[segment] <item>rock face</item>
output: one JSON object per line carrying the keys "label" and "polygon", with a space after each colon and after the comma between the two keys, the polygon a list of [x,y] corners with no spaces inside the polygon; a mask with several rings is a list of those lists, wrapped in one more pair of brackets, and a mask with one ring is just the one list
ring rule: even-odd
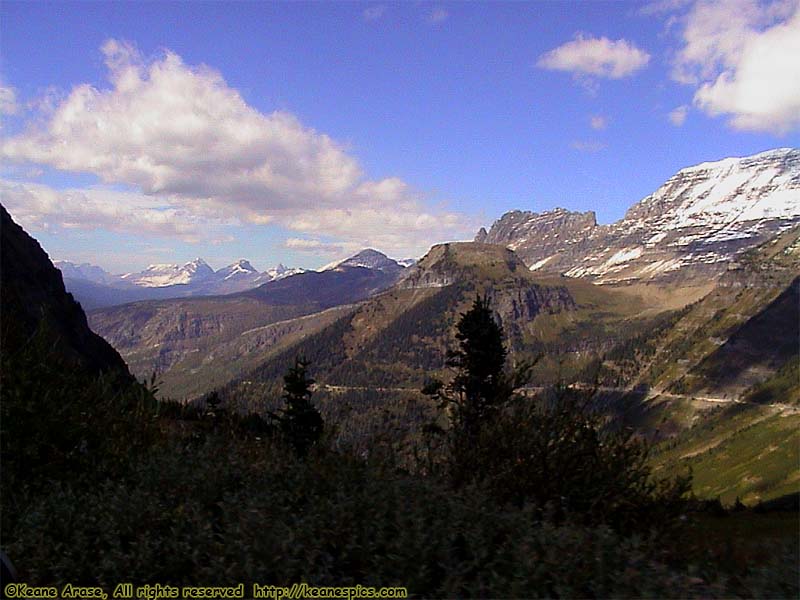
{"label": "rock face", "polygon": [[439,288],[457,285],[477,284],[483,287],[500,322],[509,328],[509,333],[522,332],[524,325],[531,322],[541,313],[557,313],[576,309],[577,305],[567,289],[561,286],[543,286],[535,283],[524,262],[511,250],[495,244],[483,244],[476,242],[458,242],[436,245],[412,268],[398,284],[399,289]]}
{"label": "rock face", "polygon": [[610,225],[597,225],[594,212],[578,213],[557,209],[539,214],[519,211],[510,212],[494,223],[488,233],[481,230],[475,240],[504,245],[515,250],[531,270],[587,278],[598,284],[621,283],[638,281],[718,278],[736,256],[800,222],[800,149],[779,149],[744,158],[731,158],[682,169],[656,191],[629,209],[623,219]]}
{"label": "rock face", "polygon": [[60,271],[53,265],[39,244],[14,222],[4,207],[0,206],[1,255],[0,276],[0,309],[2,313],[2,348],[4,353],[12,353],[18,350],[35,335],[44,335],[48,344],[69,363],[93,373],[116,371],[128,374],[127,367],[118,353],[103,339],[91,331],[82,308],[65,289]]}
{"label": "rock face", "polygon": [[403,274],[398,286],[405,289],[412,288],[444,287],[457,282],[499,274],[505,276],[520,271],[524,273],[526,266],[513,251],[494,244],[484,244],[476,242],[456,242],[435,245],[420,261]]}
{"label": "rock face", "polygon": [[[800,300],[800,225],[743,254],[720,279],[716,288],[701,300],[692,304],[672,328],[659,337],[659,349],[648,366],[649,374],[644,378],[657,387],[679,393],[732,398],[741,397],[750,386],[766,381],[792,361],[797,361],[800,324],[797,305]],[[775,393],[777,402],[789,402],[791,394],[786,390]],[[800,399],[800,380],[794,377],[795,395]]]}

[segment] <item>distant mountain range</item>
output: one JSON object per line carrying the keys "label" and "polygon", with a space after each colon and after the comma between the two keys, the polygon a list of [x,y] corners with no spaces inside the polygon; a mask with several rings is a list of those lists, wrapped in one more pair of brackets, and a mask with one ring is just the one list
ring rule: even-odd
{"label": "distant mountain range", "polygon": [[623,219],[609,225],[598,225],[593,211],[582,213],[558,209],[541,213],[518,211],[506,212],[488,231],[481,229],[475,237],[475,241],[504,245],[514,250],[533,271],[589,279],[598,284],[615,284],[647,281],[708,280],[721,276],[731,261],[745,251],[800,222],[800,149],[782,148],[742,158],[729,158],[682,169],[657,190],[630,208]]}
{"label": "distant mountain range", "polygon": [[78,265],[68,261],[59,260],[54,262],[55,266],[61,270],[65,280],[76,280],[110,287],[120,290],[134,290],[138,288],[169,288],[179,296],[228,294],[253,288],[267,282],[304,272],[305,269],[295,268],[291,269],[281,264],[260,274],[246,259],[241,259],[215,272],[201,257],[183,265],[173,264],[159,264],[151,265],[142,271],[120,275],[113,275],[97,266],[86,263]]}
{"label": "distant mountain range", "polygon": [[[86,263],[78,264],[67,261],[55,261],[55,266],[61,270],[66,287],[87,310],[144,300],[223,295],[254,289],[266,283],[276,281],[306,272],[303,268],[288,268],[282,264],[263,272],[258,272],[248,260],[242,259],[215,271],[200,257],[183,265],[173,264],[154,264],[139,272],[114,275],[97,266]],[[324,267],[321,271],[347,266],[359,266],[382,271],[397,273],[412,261],[398,262],[375,250],[367,249],[349,258]]]}
{"label": "distant mountain range", "polygon": [[[404,268],[381,253],[367,250],[333,268],[321,271],[308,271],[271,281],[246,291],[225,295],[143,301],[96,309],[88,313],[92,327],[117,348],[136,374],[144,376],[158,371],[165,395],[180,398],[197,396],[227,382],[243,370],[256,367],[279,349],[308,335],[354,309],[350,306],[392,286],[404,272]],[[368,259],[380,269],[363,266]]]}

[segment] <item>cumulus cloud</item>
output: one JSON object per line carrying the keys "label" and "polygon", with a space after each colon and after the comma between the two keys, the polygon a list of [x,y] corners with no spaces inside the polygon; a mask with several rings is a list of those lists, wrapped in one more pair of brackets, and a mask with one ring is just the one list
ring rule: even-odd
{"label": "cumulus cloud", "polygon": [[599,38],[587,37],[579,33],[575,39],[560,46],[542,55],[537,62],[537,66],[546,69],[570,72],[579,75],[618,79],[630,76],[647,65],[651,56],[627,40],[621,39],[614,41],[604,37]]}
{"label": "cumulus cloud", "polygon": [[221,221],[169,203],[161,199],[136,193],[97,188],[57,190],[46,185],[0,179],[0,195],[3,199],[3,203],[25,229],[36,231],[55,231],[67,229],[102,230],[176,238],[192,243],[203,241],[221,242],[230,239],[220,232]]}
{"label": "cumulus cloud", "polygon": [[608,119],[601,115],[595,115],[590,117],[590,125],[593,129],[598,130],[602,130],[606,128],[608,123]]}
{"label": "cumulus cloud", "polygon": [[689,107],[686,105],[682,105],[672,110],[668,115],[670,122],[674,125],[679,127],[683,125],[686,119],[688,113]]}
{"label": "cumulus cloud", "polygon": [[[122,184],[193,214],[213,213],[257,224],[276,223],[303,232],[298,223],[306,223],[314,233],[339,235],[343,240],[362,239],[366,234],[359,216],[381,211],[385,217],[379,230],[392,226],[395,212],[403,210],[401,222],[414,215],[424,221],[431,215],[404,182],[391,178],[372,182],[365,177],[357,160],[328,136],[302,124],[293,114],[281,111],[264,114],[247,104],[236,90],[227,85],[221,74],[209,67],[186,65],[178,55],[168,50],[153,60],[145,60],[133,45],[111,39],[101,46],[111,86],[101,89],[88,84],[78,85],[31,121],[26,131],[0,144],[0,156],[10,161],[47,165],[63,171],[91,173],[107,184]],[[430,244],[450,232],[446,224],[461,221],[461,235],[470,233],[473,224],[462,217],[439,212],[434,217],[443,225],[419,228],[407,238],[421,244],[421,231],[431,235]],[[317,214],[354,214],[342,224],[323,219],[330,232],[312,218]]]}
{"label": "cumulus cloud", "polygon": [[780,134],[800,128],[800,45],[800,0],[780,1],[762,4],[754,0],[728,0],[712,2],[698,1],[683,19],[680,48],[674,57],[672,76],[678,82],[695,86],[694,105],[711,116],[728,115],[730,127],[740,130],[763,131]]}
{"label": "cumulus cloud", "polygon": [[65,100],[59,104],[45,125],[3,142],[2,153],[7,158],[49,165],[62,170],[93,173],[106,182],[135,185],[149,195],[158,193],[186,197],[209,197],[238,204],[252,214],[290,206],[299,202],[332,204],[362,177],[357,163],[328,137],[302,126],[292,114],[277,112],[265,116],[247,105],[236,91],[228,87],[218,73],[206,67],[190,68],[171,52],[148,65],[133,47],[110,39],[102,48],[114,88],[101,91],[87,84],[76,86]]}
{"label": "cumulus cloud", "polygon": [[17,101],[15,88],[0,84],[0,115],[15,115],[19,110],[19,106]]}

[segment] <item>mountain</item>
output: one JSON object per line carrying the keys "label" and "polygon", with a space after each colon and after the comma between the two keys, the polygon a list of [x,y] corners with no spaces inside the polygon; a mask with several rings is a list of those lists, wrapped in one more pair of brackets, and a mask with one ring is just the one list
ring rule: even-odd
{"label": "mountain", "polygon": [[179,399],[194,398],[228,382],[245,369],[253,368],[290,341],[308,334],[327,324],[351,304],[386,289],[396,281],[398,274],[364,267],[341,266],[333,270],[320,272],[312,271],[277,278],[256,288],[229,295],[140,302],[90,311],[91,327],[120,350],[136,376],[149,377],[154,371],[160,374],[162,395]]}
{"label": "mountain", "polygon": [[213,269],[200,257],[181,266],[174,264],[154,264],[149,266],[143,271],[139,273],[130,273],[120,276],[123,281],[142,287],[164,287],[174,285],[185,285],[194,284],[208,279],[214,275]]}
{"label": "mountain", "polygon": [[[61,268],[67,288],[87,310],[145,300],[157,300],[201,296],[225,295],[254,289],[266,283],[279,280],[306,272],[303,268],[289,268],[282,264],[259,273],[247,259],[241,259],[215,272],[201,257],[183,265],[173,264],[153,264],[142,271],[119,276],[108,273],[99,267],[87,263],[79,265],[66,261],[58,261],[57,266]],[[392,276],[397,274],[414,261],[405,260],[402,264],[377,251],[368,249],[346,259],[329,265],[320,270],[331,270],[341,267],[361,267],[386,273]],[[356,297],[361,292],[355,291]]]}
{"label": "mountain", "polygon": [[300,268],[291,268],[287,267],[280,262],[277,266],[260,274],[260,277],[256,279],[258,285],[298,274],[306,272],[306,269]]}
{"label": "mountain", "polygon": [[80,304],[84,310],[89,311],[99,308],[115,306],[137,301],[166,299],[186,296],[190,295],[191,290],[185,285],[181,285],[162,287],[149,287],[108,285],[94,282],[84,279],[75,279],[64,276],[64,285]]}
{"label": "mountain", "polygon": [[[225,280],[244,278],[249,278],[255,275],[258,275],[258,271],[254,268],[248,260],[244,259],[239,259],[239,260],[215,272],[216,277]],[[283,265],[278,266],[283,268]]]}
{"label": "mountain", "polygon": [[119,278],[111,274],[99,267],[88,263],[76,264],[69,261],[53,261],[54,266],[60,270],[64,279],[73,279],[92,282],[98,284],[111,284]]}
{"label": "mountain", "polygon": [[129,375],[126,365],[118,353],[103,339],[91,331],[82,308],[65,289],[61,274],[38,243],[16,224],[4,207],[0,204],[0,291],[0,311],[2,315],[2,351],[5,356],[11,357],[39,335],[42,344],[76,367],[90,373],[113,372]]}
{"label": "mountain", "polygon": [[[680,394],[733,398],[743,398],[751,388],[769,380],[790,362],[800,360],[800,227],[796,227],[739,256],[738,261],[730,266],[714,290],[700,301],[691,305],[668,333],[659,339],[659,349],[641,378],[657,389]],[[795,391],[773,401],[787,401],[792,397],[800,399],[800,382],[796,382]]]}
{"label": "mountain", "polygon": [[488,293],[499,320],[504,325],[513,349],[522,349],[524,339],[534,334],[538,317],[579,311],[577,302],[565,286],[541,284],[512,251],[497,246],[465,242],[436,245],[392,287],[360,303],[355,309],[316,334],[299,341],[253,371],[234,387],[233,395],[246,396],[246,390],[256,390],[261,383],[268,385],[278,379],[294,354],[304,355],[313,362],[315,377],[321,385],[337,388],[400,388],[415,392],[429,376],[442,371],[447,350],[451,345],[458,314],[467,309],[477,293]]}
{"label": "mountain", "polygon": [[346,259],[332,263],[322,267],[320,271],[332,270],[341,267],[362,267],[390,272],[397,272],[410,265],[408,260],[401,262],[390,258],[386,255],[374,249],[365,249]]}
{"label": "mountain", "polygon": [[612,284],[653,281],[711,280],[723,275],[729,262],[745,251],[800,222],[800,149],[783,148],[743,158],[729,158],[682,169],[657,190],[630,208],[623,219],[610,225],[598,225],[593,212],[579,213],[558,209],[541,213],[514,211],[504,215],[487,231],[483,228],[476,236],[476,241],[505,245],[514,250],[534,271],[586,278],[598,284]]}
{"label": "mountain", "polygon": [[268,282],[304,272],[301,268],[288,268],[281,264],[260,274],[246,259],[241,259],[215,272],[203,259],[199,258],[183,265],[173,264],[155,264],[140,272],[118,276],[110,274],[99,267],[89,264],[75,265],[68,261],[59,261],[55,264],[62,270],[66,287],[87,310],[149,299],[155,300],[196,296],[228,294],[252,289]]}
{"label": "mountain", "polygon": [[738,498],[749,504],[797,492],[800,439],[800,226],[747,252],[723,275],[717,288],[703,300],[688,307],[661,339],[652,360],[645,364],[640,378],[652,382],[651,398],[645,405],[644,421],[656,425],[670,439],[656,448],[654,464],[660,471],[669,474],[694,470],[694,492],[701,497],[719,497],[728,504]]}
{"label": "mountain", "polygon": [[[219,390],[224,402],[237,409],[262,411],[278,409],[283,374],[297,355],[310,360],[310,372],[318,384],[313,399],[327,420],[337,424],[337,443],[351,445],[359,452],[371,453],[387,443],[410,444],[405,432],[418,432],[437,417],[436,404],[419,391],[432,376],[448,381],[453,373],[446,365],[447,352],[455,346],[455,324],[479,294],[488,296],[498,321],[504,330],[512,364],[531,359],[541,352],[550,352],[553,359],[541,361],[535,374],[537,381],[556,381],[567,372],[560,364],[562,356],[572,353],[582,361],[588,345],[613,345],[615,326],[625,316],[644,310],[642,302],[623,291],[600,288],[579,280],[552,278],[546,282],[530,271],[514,252],[497,245],[466,242],[435,245],[416,265],[406,270],[394,286],[361,302],[316,331],[290,341],[255,368],[248,369]],[[564,341],[564,332],[574,332],[570,340]],[[635,331],[640,327],[636,323],[627,329]]]}

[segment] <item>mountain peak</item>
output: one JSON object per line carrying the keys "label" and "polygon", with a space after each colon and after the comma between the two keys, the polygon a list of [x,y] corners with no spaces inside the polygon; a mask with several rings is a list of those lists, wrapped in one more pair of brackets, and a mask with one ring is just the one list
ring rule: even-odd
{"label": "mountain peak", "polygon": [[472,242],[449,242],[433,246],[425,256],[421,258],[417,264],[409,269],[402,281],[402,287],[412,288],[435,287],[444,287],[459,281],[482,279],[486,277],[495,278],[504,278],[527,272],[527,268],[523,261],[510,249],[501,245]]}
{"label": "mountain peak", "polygon": [[256,270],[252,265],[247,259],[239,259],[227,267],[230,268],[238,268],[245,271],[251,272],[255,272]]}
{"label": "mountain peak", "polygon": [[181,266],[174,264],[151,264],[143,272],[126,274],[121,278],[127,282],[144,287],[164,287],[174,285],[184,285],[208,279],[214,275],[213,269],[200,257]]}
{"label": "mountain peak", "polygon": [[330,270],[345,267],[360,267],[385,271],[398,271],[404,268],[401,264],[381,252],[374,249],[369,248],[360,251],[354,255],[346,259],[332,263],[321,268],[320,271]]}
{"label": "mountain peak", "polygon": [[66,279],[74,279],[91,281],[95,283],[104,284],[114,281],[115,277],[100,267],[86,262],[78,264],[68,261],[53,261],[54,266],[62,272],[62,276]]}
{"label": "mountain peak", "polygon": [[748,167],[761,162],[772,163],[778,163],[788,159],[796,161],[800,159],[800,150],[786,147],[769,150],[752,155],[740,157],[728,157],[713,161],[709,161],[686,167],[680,170],[677,174],[708,170],[725,169],[741,164]]}
{"label": "mountain peak", "polygon": [[653,193],[632,206],[621,220],[609,225],[597,225],[594,212],[576,213],[559,208],[541,213],[509,211],[494,223],[484,239],[480,231],[477,237],[516,250],[532,270],[590,278],[596,283],[615,283],[681,277],[715,278],[724,273],[725,267],[737,254],[800,222],[800,149],[779,148],[750,156],[727,158],[681,169]]}

